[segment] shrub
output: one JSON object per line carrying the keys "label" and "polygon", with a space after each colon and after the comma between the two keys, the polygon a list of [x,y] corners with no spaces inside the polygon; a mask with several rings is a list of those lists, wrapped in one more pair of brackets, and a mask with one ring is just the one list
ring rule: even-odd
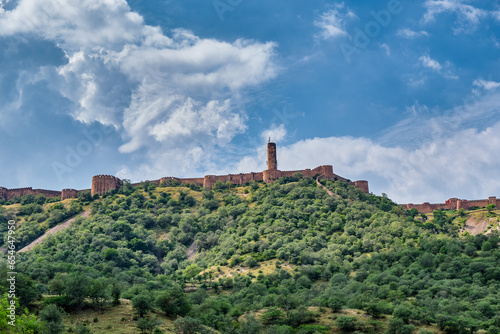
{"label": "shrub", "polygon": [[351,332],[355,330],[357,325],[357,321],[356,317],[352,316],[339,316],[335,321],[337,327],[342,331],[347,332]]}

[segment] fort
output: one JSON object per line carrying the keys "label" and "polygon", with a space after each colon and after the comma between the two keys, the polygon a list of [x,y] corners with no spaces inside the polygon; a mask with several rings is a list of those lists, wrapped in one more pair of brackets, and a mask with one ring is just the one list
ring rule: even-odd
{"label": "fort", "polygon": [[[157,180],[149,181],[160,185],[165,182],[175,180],[182,184],[192,184],[211,189],[219,181],[225,183],[229,182],[236,185],[242,185],[254,181],[262,181],[266,183],[272,183],[273,181],[283,177],[291,177],[297,174],[300,174],[305,177],[317,177],[335,180],[340,180],[348,183],[356,187],[366,193],[369,193],[369,189],[368,182],[364,180],[354,181],[354,182],[333,173],[333,166],[329,165],[324,165],[311,169],[284,171],[278,170],[277,154],[276,143],[269,142],[267,146],[267,169],[261,172],[257,172],[222,175],[208,175],[198,178],[189,178],[163,177]],[[59,197],[63,200],[78,197],[78,193],[90,190],[92,196],[96,195],[102,195],[112,190],[122,187],[122,180],[112,175],[97,175],[92,178],[92,182],[91,189],[80,190],[72,189],[64,189],[60,191],[27,188],[9,189],[0,186],[0,199],[11,200],[16,196],[21,197],[28,194],[38,195],[42,194],[48,197]],[[420,213],[430,213],[438,209],[448,210],[469,209],[475,207],[485,207],[491,204],[500,207],[500,200],[495,197],[490,197],[489,199],[481,200],[467,200],[452,198],[441,204],[432,204],[428,203],[418,204],[403,204],[401,206],[408,210],[415,209]],[[135,183],[131,186],[138,186],[142,183]]]}
{"label": "fort", "polygon": [[[325,165],[310,169],[287,171],[282,171],[278,169],[276,143],[269,142],[267,146],[267,169],[261,172],[257,172],[222,175],[208,175],[198,178],[186,178],[164,177],[157,180],[149,181],[159,185],[167,181],[171,181],[175,180],[183,184],[194,184],[202,187],[212,189],[218,180],[224,183],[229,182],[236,185],[242,185],[254,181],[263,181],[267,183],[272,183],[273,181],[282,177],[291,177],[299,173],[306,177],[318,177],[336,180],[341,180],[349,183],[369,194],[368,182],[363,180],[352,182],[340,176],[333,173],[333,166],[329,165]],[[63,189],[62,191],[57,191],[27,188],[11,189],[0,187],[0,198],[6,200],[10,200],[16,196],[21,197],[28,194],[38,195],[43,194],[47,197],[59,197],[63,200],[71,198],[77,198],[79,192],[90,190]],[[96,195],[102,195],[107,192],[121,187],[123,183],[119,178],[111,175],[97,175],[92,178],[92,183],[90,191],[92,196]],[[131,186],[137,186],[142,183],[135,183]]]}
{"label": "fort", "polygon": [[499,208],[500,200],[495,197],[489,197],[488,199],[478,200],[468,200],[455,198],[451,198],[444,203],[435,204],[431,204],[427,202],[420,204],[403,204],[402,206],[406,209],[410,210],[415,209],[420,213],[431,213],[435,210],[456,210],[463,209],[467,210],[475,207],[482,208],[492,204]]}

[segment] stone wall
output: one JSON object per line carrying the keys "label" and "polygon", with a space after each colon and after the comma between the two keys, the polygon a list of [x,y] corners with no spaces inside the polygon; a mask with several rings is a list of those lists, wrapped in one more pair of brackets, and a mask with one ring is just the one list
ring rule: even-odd
{"label": "stone wall", "polygon": [[368,182],[364,180],[359,180],[361,181],[356,181],[354,182],[354,186],[359,189],[366,193],[369,193],[369,189]]}
{"label": "stone wall", "polygon": [[74,189],[63,189],[61,193],[61,200],[69,199],[73,198],[77,198],[78,196],[78,191]]}
{"label": "stone wall", "polygon": [[465,209],[469,209],[473,207],[478,207],[483,208],[493,203],[496,207],[500,207],[500,200],[495,197],[489,197],[489,199],[479,200],[461,200],[456,198],[452,198],[448,200],[444,203],[432,204],[426,202],[422,204],[407,204],[401,205],[406,209],[410,210],[414,208],[420,213],[431,213],[435,210],[457,210],[461,208]]}
{"label": "stone wall", "polygon": [[9,189],[2,187],[0,187],[0,198],[1,198],[5,200],[11,200],[14,196],[18,196],[21,197],[25,195],[31,194],[37,196],[35,195],[41,194],[45,195],[47,197],[57,197],[61,195],[61,191],[56,191],[41,189],[33,189],[30,187],[21,188]]}
{"label": "stone wall", "polygon": [[[160,185],[163,181],[176,180],[183,184],[194,184],[208,188],[212,188],[217,181],[234,183],[236,185],[241,185],[253,181],[263,181],[270,183],[282,177],[291,177],[298,173],[302,174],[305,177],[312,177],[319,176],[334,180],[341,180],[349,183],[357,187],[368,194],[368,181],[358,181],[352,182],[333,173],[333,166],[329,165],[325,165],[310,169],[287,171],[282,171],[278,170],[276,144],[269,142],[267,147],[268,151],[267,158],[267,163],[268,169],[262,172],[242,173],[238,174],[218,175],[208,175],[202,178],[186,178],[164,177],[158,180],[148,181]],[[61,191],[55,191],[29,188],[9,189],[0,187],[0,198],[8,200],[17,195],[21,197],[27,194],[43,194],[48,197],[54,197],[61,196],[62,200],[70,198],[77,198],[79,192],[85,190],[65,189]],[[102,195],[111,190],[116,189],[122,186],[122,181],[114,176],[108,175],[97,175],[92,178],[92,186],[90,190],[93,197],[96,194]],[[142,183],[133,183],[132,186],[138,186]]]}
{"label": "stone wall", "polygon": [[96,193],[97,194],[101,195],[111,190],[119,188],[122,184],[121,180],[113,176],[109,175],[97,175],[92,178],[92,183],[91,194],[93,197]]}
{"label": "stone wall", "polygon": [[229,182],[237,185],[241,185],[253,181],[263,181],[263,172],[257,173],[253,172],[251,173],[234,174],[215,176],[217,175],[208,175],[203,178],[203,187],[211,189],[218,180],[224,183]]}

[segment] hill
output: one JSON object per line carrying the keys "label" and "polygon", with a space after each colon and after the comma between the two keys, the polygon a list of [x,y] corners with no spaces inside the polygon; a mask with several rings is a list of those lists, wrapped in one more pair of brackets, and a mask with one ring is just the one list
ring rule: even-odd
{"label": "hill", "polygon": [[[18,248],[28,245],[48,229],[90,208],[90,217],[76,217],[69,227],[47,238],[27,252],[17,254],[18,291],[20,306],[29,306],[31,313],[40,315],[32,328],[65,325],[75,332],[114,333],[132,333],[134,326],[143,327],[142,332],[229,333],[327,333],[353,332],[364,333],[500,333],[499,301],[500,256],[497,212],[484,212],[483,219],[475,212],[436,211],[427,217],[404,209],[386,198],[367,194],[343,181],[321,180],[322,188],[314,179],[297,176],[278,179],[274,184],[254,182],[238,187],[220,183],[211,191],[171,183],[169,187],[146,183],[134,188],[129,184],[95,199],[83,194],[76,199],[46,204],[42,198],[23,198],[21,203],[1,207],[2,227],[10,218],[18,221]],[[491,229],[485,234],[463,233],[472,220],[491,219]],[[60,324],[54,304],[67,312],[64,324]],[[3,262],[0,280],[5,283],[6,266]],[[2,237],[6,238],[6,229],[1,229]]]}

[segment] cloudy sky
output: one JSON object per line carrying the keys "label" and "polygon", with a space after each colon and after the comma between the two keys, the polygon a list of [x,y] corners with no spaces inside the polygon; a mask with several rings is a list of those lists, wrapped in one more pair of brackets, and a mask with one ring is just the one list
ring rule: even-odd
{"label": "cloudy sky", "polygon": [[89,188],[92,175],[109,174],[137,181],[169,176],[187,177],[264,170],[265,166],[265,144],[269,136],[278,143],[278,161],[280,170],[313,168],[321,164],[332,164],[336,173],[353,180],[367,179],[374,194],[385,193],[399,203],[441,202],[451,197],[475,199],[500,194],[500,3],[483,0],[372,1],[276,0],[2,0],[0,6],[0,185],[10,188],[27,186],[50,189]]}

